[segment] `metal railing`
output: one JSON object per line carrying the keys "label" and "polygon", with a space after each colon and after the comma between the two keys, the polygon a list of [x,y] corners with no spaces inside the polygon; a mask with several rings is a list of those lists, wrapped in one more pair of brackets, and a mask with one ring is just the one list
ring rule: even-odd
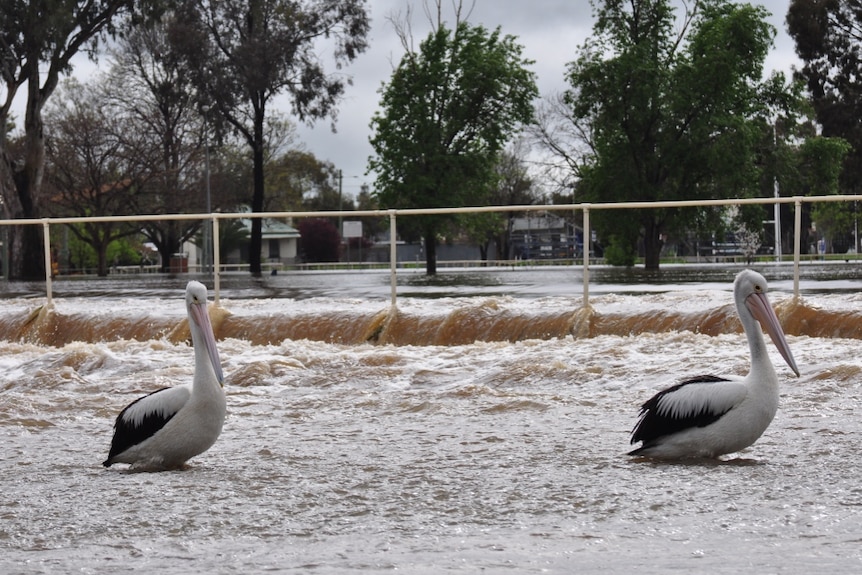
{"label": "metal railing", "polygon": [[525,205],[422,209],[401,209],[341,211],[232,213],[139,215],[0,220],[0,226],[25,225],[43,225],[46,295],[48,305],[53,303],[50,231],[50,225],[98,222],[192,220],[212,221],[214,301],[218,306],[220,295],[221,255],[219,251],[219,224],[220,220],[263,218],[275,219],[319,217],[388,217],[390,225],[390,244],[389,265],[391,306],[397,305],[397,269],[398,265],[396,249],[397,218],[422,215],[503,212],[567,211],[582,212],[584,245],[583,260],[583,307],[589,307],[590,267],[590,213],[601,210],[683,208],[690,207],[794,204],[793,292],[795,297],[799,297],[799,287],[801,252],[801,225],[802,207],[803,203],[861,201],[862,195],[832,195],[709,200],[601,203],[585,203],[554,205]]}

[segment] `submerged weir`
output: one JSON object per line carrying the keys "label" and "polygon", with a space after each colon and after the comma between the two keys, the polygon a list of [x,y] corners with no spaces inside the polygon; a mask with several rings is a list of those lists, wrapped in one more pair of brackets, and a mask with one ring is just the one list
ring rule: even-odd
{"label": "submerged weir", "polygon": [[[536,339],[544,340],[571,336],[578,339],[608,335],[622,336],[685,331],[708,335],[742,332],[732,304],[707,301],[699,309],[681,308],[672,298],[657,307],[655,296],[640,298],[650,305],[615,306],[613,299],[607,306],[600,297],[596,306],[579,307],[575,301],[568,305],[544,305],[540,299],[529,305],[506,298],[464,298],[453,305],[441,301],[426,303],[419,308],[360,305],[348,300],[315,308],[313,303],[299,306],[281,305],[274,309],[243,305],[233,306],[230,301],[209,310],[217,339],[238,339],[254,345],[271,345],[287,340],[308,340],[349,345],[367,343],[386,345],[439,346],[465,345],[475,342],[512,342]],[[103,306],[95,303],[77,303],[70,310],[61,302],[49,307],[20,305],[0,308],[0,339],[51,346],[61,346],[74,342],[98,342],[118,340],[144,341],[162,339],[175,343],[189,339],[187,320],[158,307]],[[773,302],[786,335],[817,337],[862,339],[862,312],[851,309],[830,310],[809,304],[803,299],[784,297]]]}

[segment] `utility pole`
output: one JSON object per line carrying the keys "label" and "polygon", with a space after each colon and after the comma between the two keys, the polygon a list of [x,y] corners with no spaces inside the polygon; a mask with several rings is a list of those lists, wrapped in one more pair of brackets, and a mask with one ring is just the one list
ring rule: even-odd
{"label": "utility pole", "polygon": [[338,233],[340,238],[342,242],[344,242],[343,233],[343,227],[342,216],[340,213],[342,209],[342,192],[343,174],[341,168],[338,171],[338,208],[339,212],[338,221]]}

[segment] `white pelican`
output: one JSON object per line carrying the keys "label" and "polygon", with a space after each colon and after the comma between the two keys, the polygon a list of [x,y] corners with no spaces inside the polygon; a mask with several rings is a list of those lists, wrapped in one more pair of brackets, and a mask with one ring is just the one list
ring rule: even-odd
{"label": "white pelican", "polygon": [[751,357],[750,373],[744,378],[725,378],[713,376],[702,376],[684,381],[658,393],[642,405],[639,419],[632,432],[631,443],[644,442],[628,454],[662,459],[711,458],[738,451],[753,444],[767,428],[775,416],[779,403],[778,378],[768,355],[759,322],[767,332],[785,361],[798,377],[799,372],[778,320],[766,296],[767,284],[762,275],[750,270],[744,270],[735,277],[734,296],[738,314],[748,341]]}
{"label": "white pelican", "polygon": [[179,468],[189,459],[209,449],[220,435],[226,414],[226,402],[223,387],[223,374],[213,331],[207,310],[207,291],[205,285],[191,280],[186,287],[186,305],[195,358],[195,369],[192,383],[158,390],[131,403],[119,414],[114,425],[114,433],[109,454],[103,465],[108,467],[115,463],[127,463],[137,469],[158,470]]}

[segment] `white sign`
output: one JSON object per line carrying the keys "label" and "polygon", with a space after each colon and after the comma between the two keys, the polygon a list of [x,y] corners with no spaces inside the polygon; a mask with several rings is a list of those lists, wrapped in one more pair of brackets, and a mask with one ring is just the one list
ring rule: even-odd
{"label": "white sign", "polygon": [[343,229],[342,237],[347,238],[362,237],[362,221],[342,221]]}

